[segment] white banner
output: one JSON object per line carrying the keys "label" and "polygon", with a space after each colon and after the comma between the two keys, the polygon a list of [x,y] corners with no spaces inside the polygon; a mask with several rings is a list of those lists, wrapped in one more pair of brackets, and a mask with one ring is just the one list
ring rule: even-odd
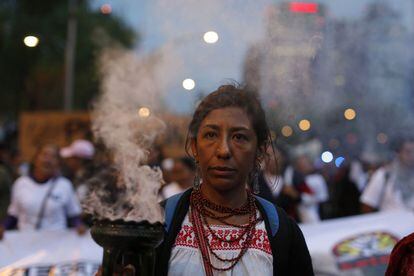
{"label": "white banner", "polygon": [[364,275],[384,275],[388,263],[389,255],[397,241],[414,231],[414,214],[410,212],[390,212],[386,213],[377,213],[330,220],[324,221],[318,224],[306,225],[301,225],[312,259],[314,270],[316,275],[338,275],[343,276],[347,275],[351,276]]}
{"label": "white banner", "polygon": [[91,238],[89,232],[80,237],[75,231],[38,231],[28,232],[8,231],[0,242],[0,276],[15,275],[94,275],[100,265],[102,258],[102,248],[97,245]]}
{"label": "white banner", "polygon": [[[414,214],[407,212],[394,212],[392,213],[379,213],[324,221],[317,224],[301,225],[312,259],[316,275],[383,275],[388,262],[389,255],[396,241],[414,231]],[[91,238],[89,233],[83,236],[79,236],[73,231],[52,231],[28,232],[8,231],[0,244],[0,276],[19,275],[94,275],[102,259],[102,249]]]}

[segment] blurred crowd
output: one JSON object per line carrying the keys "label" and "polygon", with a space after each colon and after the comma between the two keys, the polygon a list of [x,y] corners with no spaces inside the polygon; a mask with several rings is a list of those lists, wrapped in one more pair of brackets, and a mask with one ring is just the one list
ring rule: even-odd
{"label": "blurred crowd", "polygon": [[[414,137],[401,137],[396,143],[394,156],[391,160],[381,161],[363,156],[345,161],[340,164],[324,163],[303,152],[294,154],[274,145],[270,147],[261,163],[261,171],[258,177],[259,189],[258,194],[282,207],[290,216],[300,223],[313,223],[327,219],[361,214],[370,212],[396,210],[414,210]],[[27,163],[20,161],[18,151],[13,151],[5,145],[0,145],[0,238],[3,238],[4,230],[17,229],[65,229],[69,227],[76,228],[79,234],[84,233],[90,222],[82,213],[81,203],[89,191],[89,179],[101,169],[111,165],[111,158],[102,145],[97,145],[90,141],[79,139],[64,147],[48,144],[39,146],[31,162]],[[189,156],[165,156],[163,145],[157,145],[148,150],[147,164],[152,167],[159,167],[163,173],[164,182],[159,192],[159,201],[192,187],[197,168]]]}

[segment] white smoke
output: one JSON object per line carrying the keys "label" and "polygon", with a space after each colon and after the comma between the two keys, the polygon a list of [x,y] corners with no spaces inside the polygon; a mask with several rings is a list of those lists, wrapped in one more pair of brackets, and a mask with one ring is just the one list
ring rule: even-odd
{"label": "white smoke", "polygon": [[[163,85],[159,74],[163,72],[157,68],[161,63],[161,56],[155,56],[139,58],[132,52],[118,49],[104,51],[100,60],[100,66],[103,79],[102,94],[94,106],[93,115],[93,130],[96,138],[104,143],[106,147],[113,155],[114,169],[111,173],[116,174],[115,181],[117,188],[115,198],[108,200],[111,195],[110,191],[103,189],[106,183],[93,185],[99,189],[94,189],[83,204],[86,212],[94,215],[100,219],[135,221],[147,220],[151,223],[163,221],[163,213],[158,203],[158,192],[162,182],[162,174],[160,169],[153,169],[145,164],[149,149],[154,140],[165,128],[165,123],[155,116],[164,107],[161,98],[161,92]],[[110,181],[110,174],[102,173],[95,181]],[[146,112],[139,113],[140,108],[145,108]]]}

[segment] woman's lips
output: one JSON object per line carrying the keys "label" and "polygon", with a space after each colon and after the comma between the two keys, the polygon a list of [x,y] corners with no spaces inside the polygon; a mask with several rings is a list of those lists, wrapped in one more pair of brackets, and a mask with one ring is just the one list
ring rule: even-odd
{"label": "woman's lips", "polygon": [[220,177],[228,177],[232,176],[237,173],[237,170],[227,167],[212,167],[208,170],[210,170],[213,176]]}

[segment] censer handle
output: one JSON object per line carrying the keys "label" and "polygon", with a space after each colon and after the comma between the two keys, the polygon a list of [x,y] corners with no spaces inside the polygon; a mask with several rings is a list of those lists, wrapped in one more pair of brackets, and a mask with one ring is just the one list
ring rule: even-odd
{"label": "censer handle", "polygon": [[116,271],[118,250],[111,248],[104,248],[104,251],[102,265],[102,276],[113,276]]}

